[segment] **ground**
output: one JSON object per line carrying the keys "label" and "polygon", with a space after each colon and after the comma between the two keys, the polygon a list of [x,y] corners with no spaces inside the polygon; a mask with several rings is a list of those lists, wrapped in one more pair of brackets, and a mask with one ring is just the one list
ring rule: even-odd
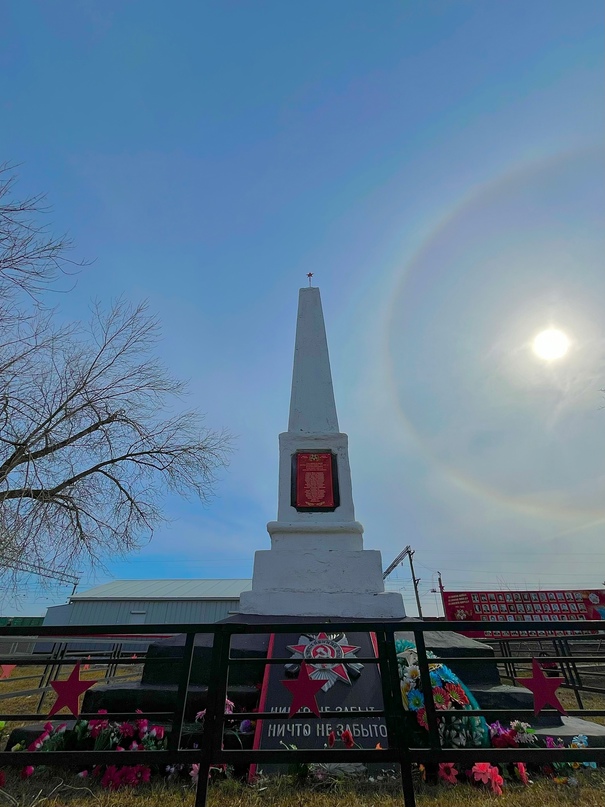
{"label": "ground", "polygon": [[[327,792],[319,792],[304,788],[296,788],[289,782],[284,781],[255,788],[251,788],[231,782],[218,783],[210,788],[208,807],[403,807],[402,795],[396,784],[376,785],[368,784],[355,789],[346,786]],[[580,774],[580,787],[560,786],[546,780],[526,788],[511,785],[501,798],[467,785],[452,788],[423,786],[417,797],[417,807],[485,807],[492,804],[501,807],[605,807],[605,777],[601,772]],[[43,795],[48,795],[56,786],[60,789],[43,802],[44,807],[82,807],[85,803],[97,807],[194,807],[193,787],[185,785],[142,787],[137,791],[122,790],[116,793],[85,788],[81,779],[71,779],[61,784],[61,779],[33,779],[23,782],[12,777],[7,788],[16,801],[12,804],[19,807],[34,807],[36,797],[42,788]]]}
{"label": "ground", "polygon": [[[167,786],[160,784],[112,793],[102,790],[95,784],[75,777],[62,779],[57,776],[37,774],[30,780],[22,781],[16,769],[7,773],[7,783],[3,793],[0,789],[0,805],[6,804],[12,807],[81,807],[86,803],[100,807],[194,807],[194,791],[190,784],[177,783]],[[252,788],[230,781],[215,784],[210,789],[208,807],[316,807],[403,807],[401,791],[397,782],[374,784],[368,783],[354,789],[345,785],[328,792],[296,787],[286,780]],[[417,797],[417,807],[484,807],[491,804],[511,807],[605,807],[605,772],[581,771],[579,777],[580,786],[557,785],[549,780],[541,780],[529,787],[507,786],[502,797],[491,796],[488,792],[463,784],[453,788],[421,786]],[[0,707],[14,713],[36,711],[38,696],[32,695],[4,701]],[[15,691],[37,686],[38,680],[4,682],[2,692]],[[605,708],[605,696],[582,693],[586,708]],[[573,692],[559,689],[559,695],[566,708],[577,709]],[[81,674],[83,678],[99,677],[97,670]],[[43,668],[29,668],[28,673],[39,676]],[[593,721],[605,723],[605,718],[597,718]]]}

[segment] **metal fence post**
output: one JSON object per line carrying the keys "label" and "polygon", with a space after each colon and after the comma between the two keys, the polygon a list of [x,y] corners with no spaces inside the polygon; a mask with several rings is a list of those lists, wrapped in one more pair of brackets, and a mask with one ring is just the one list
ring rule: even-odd
{"label": "metal fence post", "polygon": [[436,750],[440,749],[440,740],[438,728],[438,721],[433,696],[428,659],[425,642],[424,633],[412,624],[417,651],[419,667],[427,719],[429,730],[429,742],[431,749]]}
{"label": "metal fence post", "polygon": [[389,748],[394,746],[399,752],[399,760],[403,795],[405,807],[416,807],[414,788],[406,727],[408,717],[403,706],[400,684],[398,659],[395,646],[394,627],[392,631],[384,630],[376,633],[378,644],[385,719],[387,726]]}
{"label": "metal fence post", "polygon": [[215,753],[221,751],[222,747],[225,709],[225,703],[227,695],[230,646],[230,634],[218,629],[214,634],[209,683],[207,692],[206,713],[204,721],[204,731],[202,739],[202,750],[199,768],[195,807],[206,807],[209,772]]}
{"label": "metal fence post", "polygon": [[175,707],[175,713],[169,740],[169,748],[176,751],[180,748],[182,729],[185,718],[187,702],[187,695],[194,650],[196,633],[192,632],[186,635],[186,637],[177,693],[177,697]]}

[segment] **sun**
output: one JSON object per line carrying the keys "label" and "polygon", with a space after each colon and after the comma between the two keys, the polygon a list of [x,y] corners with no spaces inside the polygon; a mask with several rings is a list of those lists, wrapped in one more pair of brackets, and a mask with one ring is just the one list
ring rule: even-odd
{"label": "sun", "polygon": [[560,330],[555,328],[549,328],[537,334],[533,341],[532,346],[533,351],[536,356],[546,361],[552,361],[561,358],[566,355],[570,346],[570,341],[566,334]]}

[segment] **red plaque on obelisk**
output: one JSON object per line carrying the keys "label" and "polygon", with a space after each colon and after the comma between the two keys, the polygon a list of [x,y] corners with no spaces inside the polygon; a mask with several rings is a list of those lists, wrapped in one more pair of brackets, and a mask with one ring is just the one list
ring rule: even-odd
{"label": "red plaque on obelisk", "polygon": [[294,455],[294,500],[293,504],[297,509],[312,510],[332,510],[338,505],[334,473],[334,456],[329,452],[319,452],[315,453],[298,453]]}

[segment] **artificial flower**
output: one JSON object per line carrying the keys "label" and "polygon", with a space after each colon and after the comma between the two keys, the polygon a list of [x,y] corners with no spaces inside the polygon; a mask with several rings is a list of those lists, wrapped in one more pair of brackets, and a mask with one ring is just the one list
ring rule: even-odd
{"label": "artificial flower", "polygon": [[524,785],[527,786],[529,785],[529,778],[527,772],[526,764],[521,762],[516,763],[516,768],[519,778]]}
{"label": "artificial flower", "polygon": [[490,783],[490,773],[491,767],[490,763],[476,763],[472,768],[472,772],[474,780],[486,784]]}
{"label": "artificial flower", "polygon": [[328,734],[328,745],[331,749],[334,746],[336,738],[335,733],[336,732],[332,731]]}
{"label": "artificial flower", "polygon": [[453,784],[457,784],[457,778],[458,772],[453,763],[440,763],[439,765],[438,774],[440,778],[449,783]]}
{"label": "artificial flower", "polygon": [[446,690],[441,687],[435,687],[432,691],[435,705],[436,709],[441,710],[446,710],[450,707],[451,701],[450,697]]}
{"label": "artificial flower", "polygon": [[517,733],[516,739],[519,744],[531,744],[537,742],[537,737],[533,728],[527,723],[516,720],[510,722],[510,728]]}
{"label": "artificial flower", "polygon": [[255,725],[250,719],[246,719],[241,722],[239,728],[239,732],[246,734],[251,733],[255,730]]}
{"label": "artificial flower", "polygon": [[502,795],[502,786],[504,782],[503,778],[500,774],[498,768],[494,766],[490,767],[489,775],[492,791],[497,795]]}
{"label": "artificial flower", "polygon": [[25,780],[26,779],[32,776],[34,772],[34,767],[30,765],[29,766],[25,766],[22,770],[20,774],[21,779]]}
{"label": "artificial flower", "polygon": [[445,685],[445,689],[449,695],[451,699],[460,705],[465,706],[469,704],[469,700],[466,694],[463,689],[460,685],[455,683],[447,682]]}
{"label": "artificial flower", "polygon": [[119,726],[118,730],[123,737],[134,737],[135,733],[135,728],[130,722],[124,722]]}
{"label": "artificial flower", "polygon": [[342,733],[340,737],[342,741],[346,748],[350,749],[354,747],[355,742],[351,733],[349,729],[345,729]]}
{"label": "artificial flower", "polygon": [[426,715],[426,710],[424,707],[417,710],[416,715],[418,724],[424,729],[428,730],[428,721]]}
{"label": "artificial flower", "polygon": [[458,680],[454,673],[447,667],[442,665],[439,669],[439,675],[443,682],[458,683]]}
{"label": "artificial flower", "polygon": [[193,782],[197,785],[199,776],[199,771],[200,765],[196,763],[195,763],[193,764],[192,765],[191,770],[189,775],[191,776]]}
{"label": "artificial flower", "polygon": [[409,709],[415,711],[425,706],[424,705],[424,696],[419,690],[415,690],[409,693],[408,699]]}
{"label": "artificial flower", "polygon": [[439,687],[443,684],[442,683],[440,676],[435,672],[430,672],[430,678],[431,686],[434,687]]}
{"label": "artificial flower", "polygon": [[501,734],[497,734],[492,737],[492,745],[497,748],[518,747],[517,738],[517,734],[512,730],[504,731]]}
{"label": "artificial flower", "polygon": [[407,668],[406,673],[406,679],[411,682],[414,683],[420,680],[421,675],[419,665],[413,664]]}

